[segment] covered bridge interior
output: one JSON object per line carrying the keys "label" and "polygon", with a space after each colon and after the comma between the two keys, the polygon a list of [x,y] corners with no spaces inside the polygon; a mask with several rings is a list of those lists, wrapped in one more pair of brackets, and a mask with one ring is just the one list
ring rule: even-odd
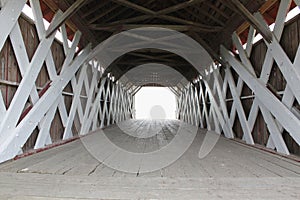
{"label": "covered bridge interior", "polygon": [[[236,199],[300,199],[300,54],[299,45],[300,35],[299,0],[100,0],[0,0],[0,184],[0,199],[7,199],[76,199]],[[176,120],[135,120],[135,95],[146,86],[166,87],[176,96]]]}

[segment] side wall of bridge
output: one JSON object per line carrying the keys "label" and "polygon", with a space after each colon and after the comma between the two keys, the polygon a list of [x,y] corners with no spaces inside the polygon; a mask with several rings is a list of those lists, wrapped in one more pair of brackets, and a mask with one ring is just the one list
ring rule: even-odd
{"label": "side wall of bridge", "polygon": [[[241,140],[249,144],[258,144],[275,150],[280,153],[287,154],[295,154],[300,155],[300,108],[299,104],[300,96],[299,90],[300,78],[300,52],[299,48],[300,28],[300,20],[299,16],[285,24],[286,14],[292,1],[281,1],[272,35],[273,38],[271,44],[265,40],[261,40],[254,44],[254,37],[257,31],[251,25],[248,31],[248,38],[246,43],[242,44],[238,35],[234,33],[231,38],[235,50],[229,50],[221,46],[221,56],[225,64],[222,66],[212,66],[210,71],[201,80],[200,78],[186,88],[181,97],[179,103],[179,117],[184,120],[202,127],[214,130],[219,133],[223,133],[226,137]],[[254,16],[262,26],[267,26],[264,20],[260,14],[256,13]]]}
{"label": "side wall of bridge", "polygon": [[1,0],[0,24],[1,28],[0,33],[0,59],[1,63],[0,68],[0,162],[13,158],[17,155],[32,149],[38,149],[62,140],[66,140],[83,135],[96,129],[127,119],[131,117],[132,96],[120,85],[114,82],[109,78],[101,75],[100,65],[97,61],[88,59],[92,47],[88,45],[78,51],[77,48],[82,35],[80,31],[76,31],[70,45],[68,41],[65,23],[59,26],[63,39],[62,43],[55,40],[56,30],[48,36],[47,31],[56,26],[64,17],[60,10],[56,13],[47,30],[44,26],[42,11],[38,0],[29,0],[34,16],[34,23],[20,15],[27,0]]}

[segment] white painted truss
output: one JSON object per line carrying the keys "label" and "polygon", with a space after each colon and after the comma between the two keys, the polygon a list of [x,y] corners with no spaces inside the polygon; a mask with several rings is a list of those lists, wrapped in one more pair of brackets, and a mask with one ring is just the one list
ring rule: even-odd
{"label": "white painted truss", "polygon": [[[284,28],[286,16],[292,2],[291,0],[281,1],[275,23],[275,27],[272,36],[272,40],[269,44],[265,39],[267,50],[261,73],[258,78],[249,59],[252,53],[253,41],[256,31],[251,25],[246,45],[244,49],[239,37],[234,33],[232,37],[233,42],[238,52],[237,57],[223,46],[221,46],[221,56],[228,66],[223,66],[225,69],[224,79],[220,76],[219,69],[212,65],[212,70],[197,83],[189,85],[182,93],[178,102],[178,117],[186,122],[203,127],[205,123],[208,130],[214,130],[219,133],[223,132],[226,137],[231,138],[235,137],[233,130],[234,122],[237,116],[242,128],[244,141],[249,144],[254,144],[253,136],[251,134],[260,109],[270,135],[266,146],[284,154],[290,154],[289,150],[282,136],[284,128],[299,146],[300,144],[300,121],[298,109],[294,108],[293,104],[296,99],[300,103],[300,90],[299,86],[300,80],[300,48],[298,43],[298,50],[295,57],[294,62],[289,59],[279,42]],[[269,79],[274,61],[275,61],[287,83],[281,99],[274,95],[266,85]],[[254,98],[250,113],[246,116],[241,100],[242,89],[245,83],[253,92]],[[229,116],[225,102],[227,90],[230,90],[233,99],[233,103]],[[256,12],[255,16],[259,23],[269,29],[261,15]],[[236,85],[234,81],[231,70],[234,70],[239,76]],[[196,102],[200,102],[200,116],[198,111],[199,106]],[[299,1],[294,2],[299,6]]]}
{"label": "white painted truss", "polygon": [[[5,41],[9,38],[21,73],[22,79],[12,100],[8,108],[5,107],[1,91],[0,95],[0,162],[10,159],[22,152],[22,148],[37,126],[38,133],[34,148],[40,148],[52,143],[50,132],[50,126],[58,109],[64,130],[62,139],[65,140],[76,136],[72,128],[75,125],[79,128],[78,133],[82,135],[101,127],[127,119],[131,116],[131,103],[132,99],[131,95],[124,90],[121,85],[113,83],[110,79],[103,77],[99,70],[99,64],[93,61],[87,62],[91,49],[90,44],[76,54],[76,48],[79,43],[81,35],[79,31],[75,33],[71,46],[68,45],[66,29],[63,23],[60,28],[63,38],[63,46],[65,57],[62,67],[59,71],[56,68],[50,48],[53,43],[56,30],[48,37],[44,25],[40,5],[38,0],[30,0],[30,4],[33,11],[37,31],[39,39],[39,44],[31,60],[29,61],[18,20],[26,0],[1,0],[0,25],[1,25],[0,36],[0,50],[4,45]],[[45,62],[47,70],[50,79],[48,85],[43,94],[39,94],[35,82]],[[73,91],[71,107],[68,114],[66,107],[63,94],[64,88],[70,83]],[[62,20],[63,13],[58,10],[49,27],[57,26],[57,22]],[[31,108],[24,116],[24,109],[28,103],[27,99],[29,99]],[[75,115],[78,114],[79,124],[75,124]]]}
{"label": "white painted truss", "polygon": [[[142,87],[130,85],[123,86],[114,82],[108,77],[104,77],[99,70],[99,63],[94,60],[88,60],[100,50],[91,51],[90,44],[83,48],[79,53],[75,52],[81,37],[80,31],[76,32],[71,45],[69,47],[65,23],[59,27],[63,37],[64,61],[61,69],[57,70],[51,50],[50,50],[55,38],[55,27],[63,21],[64,12],[58,11],[50,24],[51,30],[45,30],[39,0],[30,0],[30,4],[33,11],[39,43],[31,61],[27,53],[18,19],[27,0],[1,0],[0,23],[0,49],[2,49],[6,41],[10,39],[22,79],[8,109],[5,105],[0,91],[0,162],[10,159],[22,152],[22,148],[35,129],[38,128],[38,133],[34,148],[40,148],[52,143],[50,132],[51,124],[58,110],[64,129],[62,139],[67,140],[77,135],[83,135],[89,132],[133,117],[133,96]],[[236,134],[233,130],[235,120],[238,119],[242,128],[244,141],[249,144],[254,144],[252,132],[260,109],[270,134],[266,146],[284,154],[290,153],[282,135],[284,129],[300,145],[300,126],[299,111],[292,106],[295,100],[300,101],[300,89],[298,85],[300,81],[300,52],[299,48],[292,63],[279,43],[284,27],[285,16],[291,4],[291,0],[281,1],[270,44],[266,41],[267,51],[260,75],[258,77],[249,59],[252,53],[253,41],[256,30],[250,26],[247,43],[244,49],[239,37],[235,34],[231,37],[238,52],[238,58],[223,46],[221,48],[221,56],[226,63],[224,76],[221,76],[218,66],[212,65],[209,73],[195,83],[191,83],[178,89],[170,87],[171,91],[178,97],[177,108],[177,117],[185,122],[224,134],[228,138],[235,138]],[[287,83],[281,99],[276,96],[266,87],[274,61],[276,62]],[[241,101],[242,89],[245,84],[253,91],[254,98],[252,106],[248,116],[246,115]],[[44,63],[46,64],[47,72],[50,79],[44,93],[40,94],[35,83]],[[70,83],[72,90],[72,102],[68,112],[66,106],[63,93],[65,88]],[[233,104],[230,110],[227,106],[226,95],[229,89],[233,99]],[[255,14],[257,21],[267,28],[265,23],[260,14]],[[233,80],[232,69],[239,75],[237,83]],[[30,103],[30,109],[24,114],[25,107]],[[79,123],[75,123],[77,115]],[[78,132],[74,132],[74,125]],[[299,0],[294,1],[299,5]]]}

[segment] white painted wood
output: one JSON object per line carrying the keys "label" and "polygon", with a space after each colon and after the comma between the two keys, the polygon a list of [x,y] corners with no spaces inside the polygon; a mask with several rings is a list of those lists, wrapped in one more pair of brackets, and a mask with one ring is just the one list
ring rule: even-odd
{"label": "white painted wood", "polygon": [[0,40],[0,49],[2,49],[8,36],[16,23],[19,17],[26,2],[26,0],[3,0],[2,3],[3,3],[0,14],[0,28],[1,26],[0,35],[1,35]]}
{"label": "white painted wood", "polygon": [[62,24],[60,28],[61,33],[62,35],[63,45],[65,56],[68,52],[70,47],[69,48],[68,39],[67,32],[65,24]]}
{"label": "white painted wood", "polygon": [[229,127],[230,135],[230,137],[234,138],[234,135],[231,127],[233,127],[233,124],[231,124],[229,118],[228,114],[227,107],[224,100],[225,100],[225,97],[222,91],[221,86],[222,83],[221,82],[220,83],[221,79],[220,75],[217,70],[214,70],[212,74],[213,74],[214,79],[214,83],[216,87],[219,99],[220,104],[224,119],[226,122],[227,127]]}
{"label": "white painted wood", "polygon": [[[278,14],[275,25],[274,34],[277,38],[280,38],[283,30],[285,16],[290,5],[291,1],[283,1],[280,5]],[[253,74],[253,68],[250,63],[248,58],[249,58],[251,51],[247,47],[250,43],[249,42],[253,40],[253,32],[251,29],[249,32],[248,43],[246,48],[247,56],[244,51],[237,35],[233,35],[233,40],[239,52],[243,64],[250,69]],[[268,49],[262,69],[262,72],[260,78],[265,84],[268,80],[272,65],[273,65],[273,57],[269,49]],[[276,140],[277,145],[276,149],[281,149],[278,151],[288,154],[290,153],[287,150],[286,146],[282,141],[282,137],[278,135],[278,130],[276,125],[275,128],[270,128],[271,136],[269,138],[268,147],[273,142],[272,137],[277,138]],[[254,123],[258,113],[259,105],[257,98],[255,98],[253,105],[250,112],[249,119],[249,125],[251,131],[253,129]],[[274,124],[274,118],[272,117],[267,109],[262,109],[265,111],[262,111],[267,124]],[[237,86],[237,91],[239,96],[243,85],[243,81],[239,78]],[[230,117],[232,123],[235,116],[236,107],[234,103],[231,110],[231,113]],[[288,101],[292,101],[293,95],[290,94],[291,99]],[[281,124],[278,124],[280,129]],[[258,14],[255,15],[258,16]],[[262,22],[262,20],[259,21]]]}
{"label": "white painted wood", "polygon": [[277,64],[285,78],[289,87],[292,91],[296,99],[300,102],[300,89],[298,86],[300,79],[300,75],[293,65],[284,51],[280,45],[275,39],[269,46],[270,49],[272,54],[274,57]]}
{"label": "white painted wood", "polygon": [[79,56],[75,58],[70,67],[69,67],[61,74],[59,78],[53,82],[51,86],[30,111],[25,117],[18,125],[18,126],[10,131],[8,136],[1,138],[2,142],[0,149],[0,162],[9,159],[13,157],[17,154],[19,150],[24,144],[37,124],[48,110],[61,93],[63,89],[75,74],[79,68],[87,58],[90,51],[90,46],[87,46]]}
{"label": "white painted wood", "polygon": [[[282,98],[282,102],[287,108],[291,109],[293,105],[295,98],[295,97],[292,92],[288,85],[287,85],[284,91]],[[300,58],[300,53],[299,46],[295,57],[294,64],[293,64],[296,70],[299,70]],[[269,138],[267,145],[267,147],[269,147],[271,148],[276,146],[272,143],[274,143],[272,139],[273,138]],[[281,134],[282,134],[283,130],[283,128],[280,123],[277,123],[278,128]]]}
{"label": "white painted wood", "polygon": [[197,126],[198,126],[200,122],[200,127],[202,128],[204,127],[203,122],[202,116],[201,113],[200,104],[198,92],[196,87],[194,92],[195,98],[195,106],[197,107],[196,110]]}
{"label": "white painted wood", "polygon": [[[285,23],[286,16],[290,8],[292,1],[293,0],[285,0],[280,2],[276,17],[274,29],[273,34],[279,42],[282,35]],[[261,22],[263,21],[260,21],[262,24],[267,25],[264,23]],[[259,20],[259,18],[257,19]]]}
{"label": "white painted wood", "polygon": [[262,103],[260,103],[260,106],[259,106],[262,112],[262,114],[266,122],[268,128],[271,133],[271,137],[269,137],[269,140],[273,140],[272,141],[278,152],[289,155],[290,154],[285,142],[282,136],[282,133],[273,117],[270,113]]}
{"label": "white painted wood", "polygon": [[249,71],[254,75],[255,75],[255,71],[254,71],[253,67],[249,67],[251,66],[253,66],[252,65],[245,51],[237,34],[235,33],[233,33],[232,38],[233,42],[237,49],[239,53],[239,56],[243,64],[248,67]]}
{"label": "white painted wood", "polygon": [[252,27],[254,26],[250,26],[249,30],[248,35],[246,46],[245,52],[246,51],[248,57],[250,57],[252,51],[254,38],[255,38],[256,30]]}
{"label": "white painted wood", "polygon": [[[18,22],[17,22],[12,30],[10,34],[10,38],[18,64],[22,78],[25,74],[28,66],[30,65],[26,49],[23,39],[19,24]],[[35,104],[38,100],[39,98],[36,87],[35,86],[32,89],[31,93],[30,91],[30,99],[33,104]]]}
{"label": "white painted wood", "polygon": [[[46,31],[44,26],[43,17],[39,1],[33,0],[30,1],[30,2],[32,6],[32,10],[34,15],[38,36],[41,41],[45,38]],[[45,61],[50,80],[54,81],[57,77],[57,73],[51,50],[47,54]],[[66,107],[65,105],[63,96],[62,95],[58,98],[60,98],[60,103],[59,101],[58,108],[62,123],[64,127],[66,125],[67,115]],[[60,11],[58,11],[59,15],[63,13]],[[56,110],[55,106],[50,108]],[[49,112],[53,113],[54,111],[52,110]],[[74,40],[76,38],[76,34],[75,36]],[[65,61],[65,63],[70,61]]]}
{"label": "white painted wood", "polygon": [[208,113],[205,99],[203,89],[201,82],[200,82],[199,86],[201,87],[199,87],[200,93],[199,91],[202,100],[203,106],[203,110],[206,121],[207,128],[208,130],[212,130],[210,125]]}
{"label": "white painted wood", "polygon": [[234,104],[236,104],[236,107],[237,111],[240,121],[243,130],[243,134],[247,143],[250,144],[254,144],[254,142],[250,129],[248,125],[247,118],[246,118],[242,104],[237,92],[233,78],[231,72],[229,68],[227,68],[226,71],[226,75],[228,79],[228,82],[232,96],[234,100]]}
{"label": "white painted wood", "polygon": [[211,102],[211,106],[214,110],[214,111],[223,130],[226,137],[229,138],[234,138],[234,136],[231,127],[229,127],[224,118],[217,103],[216,98],[213,93],[212,90],[206,81],[204,81],[206,88],[210,97]]}
{"label": "white painted wood", "polygon": [[[100,104],[102,92],[103,92],[104,85],[106,81],[106,78],[101,78],[101,81],[100,86],[98,90],[97,95],[94,101],[96,102],[100,102],[98,104],[96,103],[93,104],[91,110],[90,116],[94,116],[98,109],[101,109]],[[88,128],[90,125],[91,124],[83,123],[81,129],[80,133],[82,134],[86,134],[88,132],[85,132]],[[101,110],[99,111],[98,112],[102,114],[101,117],[101,123],[100,128],[101,128],[105,125],[103,124],[104,122],[104,112]]]}
{"label": "white painted wood", "polygon": [[35,81],[38,75],[47,54],[50,49],[52,43],[54,39],[54,36],[40,42],[39,46],[38,46],[34,55],[26,72],[23,77],[17,90],[12,100],[9,108],[0,125],[0,133],[4,132],[7,134],[3,134],[3,138],[7,138],[8,133],[15,127],[18,121],[25,104],[30,93],[35,83]]}
{"label": "white painted wood", "polygon": [[261,81],[256,79],[247,69],[243,64],[236,60],[231,53],[224,48],[226,47],[221,46],[221,52],[224,57],[230,64],[244,81],[252,90],[269,111],[273,114],[276,118],[285,128],[295,140],[299,143],[300,141],[300,136],[297,131],[300,127],[300,123],[299,119],[284,106],[265,86]]}
{"label": "white painted wood", "polygon": [[87,78],[86,71],[87,65],[84,64],[81,69],[79,79],[76,87],[73,91],[74,95],[68,118],[67,122],[63,135],[63,139],[67,139],[71,137],[72,137],[71,132],[71,130],[76,112],[77,108],[78,108],[78,104],[81,104],[80,99],[80,95],[81,89],[83,85],[83,80]]}
{"label": "white painted wood", "polygon": [[45,145],[50,144],[47,142],[51,141],[50,132],[50,127],[56,112],[56,110],[58,106],[59,100],[55,100],[57,101],[51,106],[49,110],[45,116],[43,121],[41,123],[41,128],[39,131],[38,135],[34,148],[35,149],[43,148]]}
{"label": "white painted wood", "polygon": [[[238,50],[242,58],[241,59],[244,64],[246,64],[246,65],[251,72],[251,73],[255,75],[255,73],[248,58],[250,57],[250,50],[253,48],[248,46],[252,46],[252,45],[253,44],[249,45],[247,43],[246,51],[248,50],[247,55],[246,56],[246,52],[244,50],[240,40],[235,33],[232,35],[233,42]],[[243,80],[239,77],[236,89],[238,97],[239,96],[241,96],[242,89],[244,84]],[[236,104],[233,104],[232,107],[230,114],[230,118],[231,124],[233,124],[236,116]],[[253,42],[253,39],[255,35],[255,31],[249,30],[248,42]],[[251,126],[248,127],[250,127],[250,131],[252,130]],[[247,50],[247,46],[248,48]]]}
{"label": "white painted wood", "polygon": [[[40,2],[37,0],[30,0],[30,4],[32,8],[32,10],[34,17],[37,30],[37,33],[40,40],[41,41],[45,38],[45,34],[46,30],[45,30],[42,11],[40,6]],[[45,61],[50,80],[54,80],[57,76],[56,70],[53,58],[52,53],[50,50],[47,54]],[[62,15],[62,12],[60,10],[57,13],[60,15],[58,16]]]}
{"label": "white painted wood", "polygon": [[34,22],[36,26],[37,31],[39,39],[42,40],[45,36],[45,29],[43,20],[43,16],[40,4],[41,3],[37,0],[29,0],[31,9],[32,9],[33,14],[34,18]]}

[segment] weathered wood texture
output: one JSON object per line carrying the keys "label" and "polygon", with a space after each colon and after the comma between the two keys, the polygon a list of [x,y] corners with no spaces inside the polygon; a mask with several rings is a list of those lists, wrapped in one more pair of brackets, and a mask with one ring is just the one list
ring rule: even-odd
{"label": "weathered wood texture", "polygon": [[[7,108],[8,108],[22,78],[19,69],[10,40],[8,39],[0,53],[0,87],[5,104]],[[18,19],[24,41],[29,60],[31,60],[34,53],[39,43],[39,40],[36,29],[31,20],[27,19],[27,18],[23,16]],[[65,58],[62,45],[59,41],[55,41],[51,47],[51,50],[57,73],[59,73],[61,69],[63,62]],[[50,132],[52,141],[55,142],[61,140],[64,129],[57,110],[54,119],[51,125]],[[42,68],[36,81],[36,86],[39,93],[44,88],[50,83],[50,80],[45,63]],[[65,101],[67,112],[69,112],[72,100],[72,88],[70,84],[64,89],[64,92],[68,92],[69,95],[65,94],[63,95]],[[33,148],[38,134],[38,130],[37,127],[33,133],[27,141],[23,148],[24,151],[26,151]],[[23,110],[25,110],[31,105],[28,99],[27,107]],[[73,126],[73,132],[77,133],[78,130]]]}
{"label": "weathered wood texture", "polygon": [[[87,147],[79,140],[39,153],[18,160],[5,163],[0,166],[0,198],[34,197],[39,199],[43,197],[47,199],[55,198],[118,199],[218,199],[264,199],[299,199],[299,185],[300,167],[299,163],[279,156],[220,137],[216,144],[210,153],[202,159],[198,158],[199,150],[207,133],[205,129],[198,129],[198,133],[194,141],[184,154],[174,163],[162,169],[148,173],[124,173],[110,168],[97,160],[87,151]],[[124,134],[115,124],[103,130],[114,144],[130,152],[151,152],[156,151],[158,147],[162,148],[172,140],[178,129],[180,122],[175,120],[150,122],[146,121],[131,120],[126,123],[135,129],[130,134],[137,135],[147,132],[154,137],[140,139]],[[100,134],[99,131],[85,137],[89,147],[99,149],[99,141],[92,138],[95,134]]]}

